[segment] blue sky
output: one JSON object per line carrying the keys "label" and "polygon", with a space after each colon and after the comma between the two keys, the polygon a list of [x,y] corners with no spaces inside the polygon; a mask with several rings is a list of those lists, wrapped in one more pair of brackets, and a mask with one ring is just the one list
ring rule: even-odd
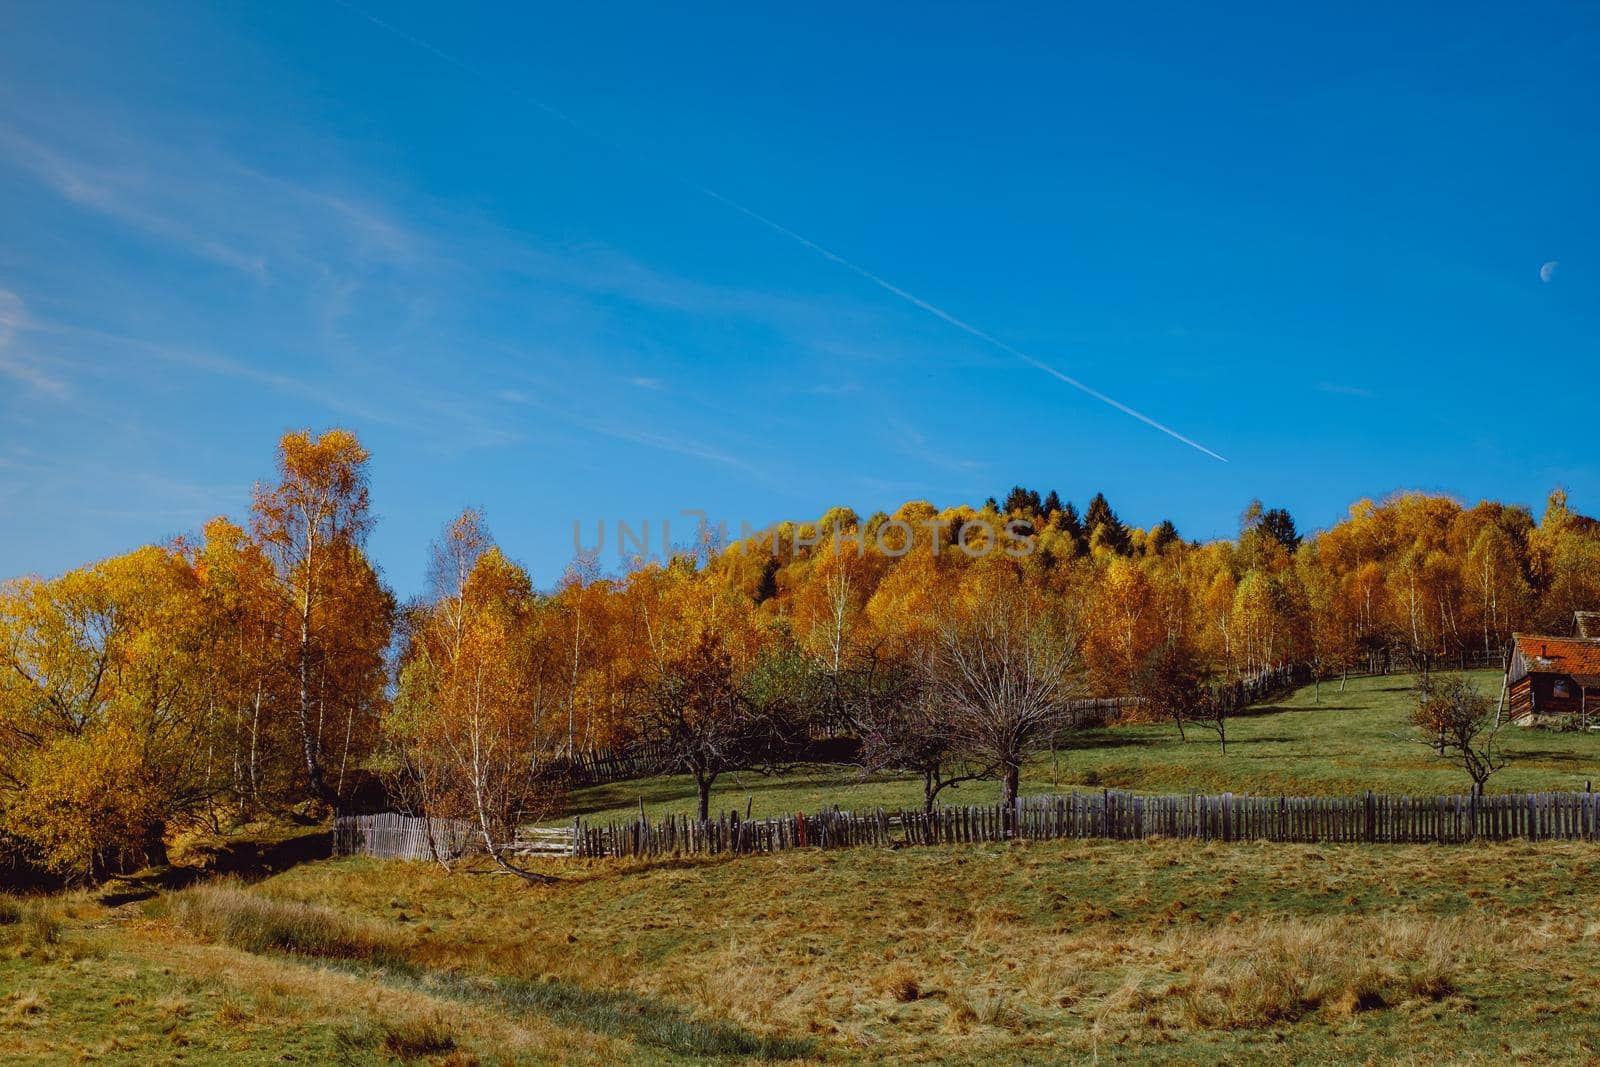
{"label": "blue sky", "polygon": [[[572,520],[659,520],[696,507],[733,522],[813,517],[837,502],[868,512],[914,498],[975,503],[1018,482],[1083,502],[1098,489],[1141,526],[1170,516],[1187,537],[1230,534],[1251,497],[1289,507],[1305,527],[1334,522],[1354,498],[1410,487],[1540,504],[1556,483],[1584,510],[1599,511],[1600,199],[1600,10],[1573,5],[1339,9],[945,5],[557,5],[511,12],[485,5],[361,4],[411,41],[341,4],[0,4],[0,574],[56,571],[245,511],[252,481],[270,476],[273,442],[286,427],[349,425],[374,450],[375,556],[402,595],[421,588],[427,540],[464,504],[483,505],[501,542],[547,586],[571,555]],[[930,304],[1228,457],[1223,464],[1046,374],[696,189],[699,184],[756,211]]]}

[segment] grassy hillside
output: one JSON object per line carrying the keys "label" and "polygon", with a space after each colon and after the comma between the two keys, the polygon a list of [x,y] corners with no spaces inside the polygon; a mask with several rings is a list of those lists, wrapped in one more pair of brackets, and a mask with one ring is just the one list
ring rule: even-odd
{"label": "grassy hillside", "polygon": [[[1337,682],[1304,688],[1279,703],[1254,708],[1230,721],[1228,753],[1220,753],[1214,736],[1192,728],[1185,744],[1170,723],[1089,730],[1075,736],[1072,747],[1027,768],[1022,786],[1026,792],[1107,787],[1146,792],[1352,793],[1367,790],[1420,794],[1464,792],[1471,786],[1464,772],[1405,740],[1413,680],[1410,675],[1352,678],[1341,693]],[[723,809],[752,807],[757,816],[827,807],[921,806],[921,781],[893,777],[865,779],[849,768],[814,766],[776,777],[745,773],[720,778],[712,800]],[[1600,779],[1600,735],[1511,728],[1503,736],[1513,764],[1491,781],[1492,790],[1583,789],[1587,779]],[[689,777],[671,776],[639,782],[624,782],[579,791],[572,796],[572,812],[602,820],[635,815],[641,797],[650,815],[694,811],[694,786]],[[944,795],[944,803],[994,803],[998,798],[997,783],[970,783]],[[1502,675],[1496,670],[1468,673],[1485,693],[1497,697]]]}
{"label": "grassy hillside", "polygon": [[[1410,1062],[1592,1062],[1600,1050],[1600,921],[1580,888],[1600,874],[1600,853],[1583,843],[1429,847],[1087,842],[816,852],[641,862],[548,862],[560,883],[537,888],[485,869],[349,860],[305,862],[302,827],[255,858],[297,865],[251,885],[219,881],[137,902],[129,891],[0,902],[0,1062],[190,1063],[625,1063],[847,1060],[906,1062],[1406,1060]],[[1236,719],[1227,755],[1199,736],[1183,744],[1169,724],[1085,731],[1069,750],[1029,768],[1027,788],[1316,792],[1457,790],[1464,776],[1402,740],[1411,679],[1392,676],[1309,690]],[[918,802],[918,782],[861,779],[846,768],[809,768],[781,778],[726,777],[717,800],[758,812]],[[1516,730],[1507,739],[1516,763],[1494,782],[1498,788],[1574,788],[1600,768],[1600,737]],[[590,813],[689,810],[694,792],[684,780],[663,778],[584,791],[574,799]],[[965,787],[949,799],[994,799],[988,783]],[[1474,676],[1488,690],[1498,674]]]}
{"label": "grassy hillside", "polygon": [[111,910],[83,895],[1,910],[0,987],[0,1060],[135,1064],[178,1059],[193,1063],[344,1062],[739,1062],[803,1059],[945,1062],[1403,1059],[1409,1062],[1588,1061],[1600,1051],[1600,928],[1578,887],[1599,874],[1593,848],[1578,845],[1396,848],[1054,842],[1046,845],[792,853],[734,860],[561,866],[561,884],[533,888],[490,873],[354,860],[309,863],[247,888],[205,888]]}

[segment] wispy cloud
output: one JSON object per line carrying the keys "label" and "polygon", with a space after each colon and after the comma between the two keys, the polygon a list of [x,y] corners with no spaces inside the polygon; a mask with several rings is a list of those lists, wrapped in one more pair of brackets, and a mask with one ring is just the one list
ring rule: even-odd
{"label": "wispy cloud", "polygon": [[[138,236],[148,245],[193,261],[181,294],[148,284],[116,263],[95,284],[78,280],[95,271],[94,245],[64,273],[77,284],[56,289],[48,316],[29,315],[16,294],[0,288],[0,376],[20,380],[41,391],[64,394],[68,384],[33,352],[19,352],[21,332],[51,340],[51,350],[72,353],[80,371],[117,375],[130,356],[271,390],[293,401],[368,422],[414,428],[441,440],[490,445],[515,439],[505,427],[493,425],[490,406],[437,382],[421,383],[395,362],[406,345],[424,345],[417,323],[453,278],[458,265],[437,254],[431,241],[367,190],[355,191],[315,171],[299,180],[264,172],[215,144],[168,138],[139,117],[57,103],[49,116],[25,111],[0,85],[0,168],[22,174],[58,201]],[[239,293],[224,315],[202,292]],[[270,346],[284,353],[282,359],[264,360],[240,352]],[[86,303],[81,294],[97,288],[99,299]]]}
{"label": "wispy cloud", "polygon": [[[425,386],[419,377],[445,369],[426,347],[462,344],[456,320],[471,309],[495,318],[494,300],[514,300],[519,317],[552,319],[574,330],[576,344],[615,332],[615,317],[638,314],[623,307],[741,324],[801,348],[875,317],[857,308],[736,285],[708,283],[660,270],[602,244],[550,245],[456,207],[420,201],[406,217],[369,187],[356,192],[313,173],[291,179],[237,158],[219,144],[167,139],[135,117],[59,104],[49,117],[31,114],[0,90],[0,165],[21,173],[62,201],[214,270],[207,283],[229,287],[228,274],[244,278],[251,303],[280,310],[267,325],[273,342],[293,357],[267,364],[234,351],[224,355],[212,338],[230,338],[244,324],[219,322],[191,298],[183,302],[190,319],[162,318],[164,336],[153,335],[140,281],[119,270],[110,275],[128,299],[87,308],[68,292],[54,325],[83,324],[78,340],[94,345],[84,362],[94,364],[106,343],[129,348],[149,359],[259,386],[365,420],[434,430],[444,421],[465,432],[436,434],[442,440],[470,440],[489,447],[519,439],[512,428],[494,424],[498,402],[517,390],[472,390],[469,379],[443,375]],[[638,391],[678,394],[683,404],[714,404],[714,394],[677,387],[675,377],[644,372],[621,380]],[[639,442],[735,467],[739,461],[716,448],[649,436]],[[65,385],[12,353],[3,369],[42,390]]]}
{"label": "wispy cloud", "polygon": [[235,511],[246,503],[249,494],[245,487],[235,483],[204,484],[170,476],[145,468],[127,471],[102,469],[92,473],[91,480],[115,478],[138,491],[133,496],[141,503],[135,507],[92,506],[84,509],[83,514],[111,519],[168,522],[177,530],[194,528],[212,515]]}
{"label": "wispy cloud", "polygon": [[766,475],[749,462],[705,441],[675,431],[667,432],[622,425],[613,421],[579,414],[574,408],[514,390],[502,390],[499,395],[503,399],[522,406],[533,407],[562,418],[583,431],[661,451],[690,457],[761,477]]}
{"label": "wispy cloud", "polygon": [[[618,249],[600,244],[555,245],[488,227],[471,238],[477,246],[492,249],[491,258],[513,274],[549,292],[569,292],[589,301],[621,302],[638,309],[724,323],[753,325],[806,351],[857,360],[883,358],[883,353],[860,340],[886,334],[886,313],[861,301],[836,297],[819,298],[804,293],[778,292],[757,286],[713,282],[659,269]],[[452,227],[458,234],[470,230],[473,220],[455,220]]]}
{"label": "wispy cloud", "polygon": [[413,264],[421,254],[421,240],[377,206],[349,193],[289,180],[249,167],[218,147],[184,141],[181,150],[154,132],[135,137],[106,115],[64,110],[42,129],[10,108],[0,108],[0,161],[26,174],[62,199],[191,256],[262,281],[277,278],[350,275],[379,266]]}
{"label": "wispy cloud", "polygon": [[1320,391],[1332,394],[1366,398],[1370,398],[1375,395],[1372,390],[1366,387],[1326,382],[1319,382],[1316,387]]}
{"label": "wispy cloud", "polygon": [[177,191],[141,170],[109,167],[74,158],[14,130],[0,127],[0,157],[30,174],[63,199],[81,207],[90,209],[132,228],[184,248],[192,255],[259,277],[266,273],[266,259],[235,248],[229,241],[162,207],[162,202]]}
{"label": "wispy cloud", "polygon": [[[416,430],[424,425],[415,408],[391,407],[358,399],[361,395],[332,381],[321,381],[284,372],[209,351],[59,322],[35,322],[30,325],[36,332],[55,335],[83,348],[99,351],[118,349],[137,360],[258,386],[341,416],[361,419],[366,422]],[[418,397],[417,408],[437,411],[449,409],[450,399],[435,392]],[[5,371],[4,346],[0,345],[0,371]]]}
{"label": "wispy cloud", "polygon": [[851,395],[861,392],[861,386],[857,381],[829,383],[825,382],[793,386],[792,391],[799,394],[823,397],[830,397]]}
{"label": "wispy cloud", "polygon": [[755,468],[750,464],[708,444],[683,435],[657,433],[590,422],[586,427],[597,433],[658,450],[679,454],[748,472],[755,473]]}
{"label": "wispy cloud", "polygon": [[[56,288],[48,319],[29,328],[56,332],[78,370],[120,380],[129,358],[268,390],[288,400],[274,405],[298,421],[319,408],[356,421],[408,428],[434,448],[505,447],[550,432],[580,443],[593,433],[777,482],[760,467],[771,448],[747,427],[749,410],[737,397],[740,381],[707,381],[666,341],[645,360],[635,340],[621,353],[614,338],[641,336],[636,324],[680,316],[693,330],[712,320],[765,350],[803,354],[825,366],[894,358],[860,340],[890,335],[883,310],[865,302],[686,277],[600,243],[557,244],[506,227],[470,208],[391,194],[369,182],[340,180],[336,149],[302,154],[312,165],[283,175],[255,161],[221,128],[208,140],[167,137],[149,116],[56,101],[49,115],[27,111],[0,86],[0,166],[24,175],[50,197],[141,238],[150,248],[177,256],[185,287],[163,290],[108,258],[102,289],[116,289],[118,298],[86,302],[80,276],[97,268],[92,256],[73,265],[74,285]],[[35,388],[65,388],[65,382],[0,347],[0,374],[31,377]],[[520,424],[511,408],[527,406],[532,395],[556,418],[547,429]],[[511,365],[550,381],[538,390],[503,383]],[[602,417],[586,405],[609,386],[620,390]],[[861,387],[822,379],[808,391],[831,396]],[[509,322],[544,331],[546,339],[531,352],[524,336]],[[701,436],[665,428],[674,424],[721,428]],[[628,413],[629,394],[652,407]],[[678,418],[658,409],[670,400]]]}
{"label": "wispy cloud", "polygon": [[68,393],[66,383],[54,377],[41,368],[36,361],[18,350],[17,337],[28,325],[25,303],[10,289],[0,288],[0,374],[20,382],[36,391],[60,397]]}
{"label": "wispy cloud", "polygon": [[953,455],[940,448],[923,432],[903,419],[890,416],[884,424],[891,446],[903,455],[919,460],[933,467],[955,474],[972,474],[988,466],[985,462],[972,458]]}
{"label": "wispy cloud", "polygon": [[161,471],[135,459],[112,453],[87,458],[44,455],[16,446],[8,454],[0,455],[0,502],[13,507],[25,502],[35,509],[53,511],[69,507],[80,518],[134,521],[154,525],[152,536],[164,536],[195,528],[210,516],[237,510],[249,498],[247,485],[232,482],[214,483],[199,482]]}

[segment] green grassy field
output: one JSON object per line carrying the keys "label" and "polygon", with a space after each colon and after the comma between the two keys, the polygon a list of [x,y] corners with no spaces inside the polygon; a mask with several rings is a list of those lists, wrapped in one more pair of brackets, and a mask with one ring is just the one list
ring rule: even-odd
{"label": "green grassy field", "polygon": [[550,864],[563,881],[541,888],[483,871],[364,860],[310,862],[248,887],[207,887],[110,909],[81,894],[24,906],[16,922],[0,923],[0,1061],[111,1063],[606,1063],[836,1061],[917,1062],[1591,1062],[1600,1052],[1600,924],[1580,887],[1600,873],[1600,856],[1591,845],[1514,843],[1480,847],[1281,846],[1147,841],[787,853],[727,860]]}
{"label": "green grassy field", "polygon": [[[1220,752],[1214,735],[1191,728],[1186,744],[1171,723],[1111,727],[1080,732],[1071,747],[1027,766],[1022,784],[1025,792],[1109,787],[1147,793],[1238,792],[1273,794],[1342,794],[1366,791],[1419,794],[1467,792],[1471,782],[1459,768],[1435,758],[1428,749],[1405,741],[1413,680],[1409,675],[1351,678],[1342,693],[1337,682],[1305,687],[1279,703],[1255,707],[1229,721],[1227,753]],[[713,808],[751,810],[758,816],[823,808],[920,807],[921,781],[904,777],[864,778],[850,767],[808,766],[783,775],[729,774],[719,779],[713,793]],[[1600,779],[1600,735],[1510,728],[1501,735],[1513,763],[1490,781],[1493,791],[1583,789],[1589,779]],[[681,775],[590,788],[573,793],[570,813],[601,821],[636,816],[641,798],[650,816],[694,812],[693,780]],[[995,803],[999,791],[996,782],[967,783],[941,797],[945,804]],[[1480,690],[1497,697],[1502,675],[1496,670],[1468,673]]]}

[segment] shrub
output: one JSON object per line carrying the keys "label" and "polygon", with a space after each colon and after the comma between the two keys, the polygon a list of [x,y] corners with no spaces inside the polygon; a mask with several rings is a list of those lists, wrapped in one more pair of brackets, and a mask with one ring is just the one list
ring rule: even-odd
{"label": "shrub", "polygon": [[243,1026],[252,1020],[251,1014],[233,997],[229,996],[224,998],[218,1007],[216,1014],[216,1021],[223,1026],[231,1028]]}
{"label": "shrub", "polygon": [[42,948],[59,944],[62,922],[58,916],[42,907],[33,906],[26,909],[25,934],[26,941],[31,948]]}
{"label": "shrub", "polygon": [[386,1051],[403,1060],[439,1055],[455,1050],[457,1043],[453,1032],[441,1017],[416,1019],[384,1026],[383,1046]]}
{"label": "shrub", "polygon": [[439,1014],[430,1017],[409,1019],[397,1022],[365,1021],[338,1028],[335,1034],[335,1042],[343,1060],[370,1058],[362,1055],[380,1049],[397,1060],[408,1061],[449,1055],[445,1063],[471,1064],[477,1062],[474,1057],[460,1049],[454,1029]]}
{"label": "shrub", "polygon": [[11,1009],[16,1015],[23,1016],[40,1014],[45,1011],[46,1001],[36,990],[17,994],[12,998]]}
{"label": "shrub", "polygon": [[0,897],[0,938],[9,943],[20,944],[24,955],[46,953],[61,942],[62,919],[43,901],[25,901],[10,897]]}
{"label": "shrub", "polygon": [[965,1034],[978,1020],[977,1012],[964,999],[956,998],[949,1003],[944,1029],[947,1033],[958,1034]]}
{"label": "shrub", "polygon": [[880,977],[877,985],[879,990],[891,996],[896,1000],[902,1002],[916,1001],[921,996],[921,987],[912,969],[904,964],[895,964],[887,969]]}

